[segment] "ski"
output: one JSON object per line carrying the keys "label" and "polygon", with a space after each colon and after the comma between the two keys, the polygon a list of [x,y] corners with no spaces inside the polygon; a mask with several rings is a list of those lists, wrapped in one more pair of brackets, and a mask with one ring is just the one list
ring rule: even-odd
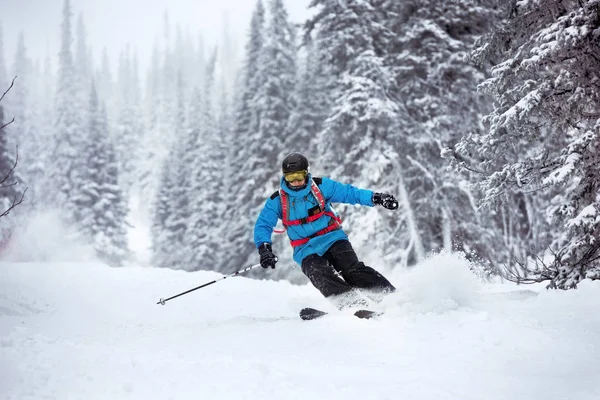
{"label": "ski", "polygon": [[363,319],[369,319],[375,317],[377,317],[383,315],[383,312],[380,312],[368,310],[358,310],[353,314],[357,317]]}
{"label": "ski", "polygon": [[[327,312],[312,308],[304,308],[300,311],[299,315],[302,320],[311,320],[319,318],[328,314]],[[364,319],[368,319],[379,316],[383,315],[383,312],[380,312],[368,310],[359,310],[352,314],[358,318]]]}
{"label": "ski", "polygon": [[323,316],[329,313],[323,311],[312,308],[304,308],[300,311],[299,315],[302,320],[312,320]]}

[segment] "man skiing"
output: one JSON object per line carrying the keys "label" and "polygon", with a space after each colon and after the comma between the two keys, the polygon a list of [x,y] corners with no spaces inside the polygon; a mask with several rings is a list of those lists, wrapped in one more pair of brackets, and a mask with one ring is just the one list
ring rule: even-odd
{"label": "man skiing", "polygon": [[395,291],[394,286],[377,271],[358,260],[357,256],[341,226],[341,221],[331,208],[331,203],[358,204],[368,206],[380,205],[391,210],[398,209],[398,203],[392,195],[374,192],[338,182],[328,178],[313,178],[309,172],[309,163],[306,157],[299,153],[291,153],[285,157],[282,163],[282,176],[279,189],[266,202],[256,222],[254,230],[254,240],[260,256],[260,263],[263,268],[275,268],[277,258],[272,251],[271,237],[278,220],[282,220],[294,251],[293,259],[301,266],[302,271],[322,294],[334,302],[340,309],[367,305],[360,292],[374,299],[380,299],[383,295]]}

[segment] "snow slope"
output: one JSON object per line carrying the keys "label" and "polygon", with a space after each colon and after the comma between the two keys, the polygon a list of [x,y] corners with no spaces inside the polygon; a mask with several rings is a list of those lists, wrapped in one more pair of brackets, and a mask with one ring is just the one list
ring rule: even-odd
{"label": "snow slope", "polygon": [[600,399],[600,282],[583,282],[580,289],[566,292],[549,291],[539,288],[480,284],[467,270],[465,262],[455,255],[440,255],[409,271],[397,271],[389,276],[399,290],[381,305],[388,313],[377,320],[362,320],[340,313],[309,322],[298,320],[297,311],[306,305],[331,310],[314,288],[281,282],[252,280],[241,277],[228,279],[158,306],[156,301],[220,277],[217,273],[176,271],[134,267],[116,269],[93,263],[0,263],[0,399],[303,399],[517,400]]}

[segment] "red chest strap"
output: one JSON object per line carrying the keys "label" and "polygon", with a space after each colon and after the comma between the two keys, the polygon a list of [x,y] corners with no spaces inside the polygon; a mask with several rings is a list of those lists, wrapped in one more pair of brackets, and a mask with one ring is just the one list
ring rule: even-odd
{"label": "red chest strap", "polygon": [[324,197],[317,184],[311,178],[311,192],[316,199],[318,203],[319,207],[319,212],[311,216],[295,220],[289,220],[289,197],[287,193],[282,189],[280,191],[280,195],[282,207],[282,222],[284,226],[288,226],[299,225],[309,223],[315,221],[325,214],[325,201]]}
{"label": "red chest strap", "polygon": [[325,215],[332,218],[331,223],[324,229],[315,233],[309,237],[295,240],[291,240],[291,246],[296,247],[304,244],[314,237],[319,236],[340,228],[342,221],[337,215],[329,211],[325,211],[326,204],[325,199],[317,184],[311,178],[311,192],[316,199],[319,205],[319,212],[313,215],[303,218],[295,220],[289,220],[289,196],[282,188],[280,191],[280,196],[282,208],[282,222],[284,227],[304,224],[313,222]]}

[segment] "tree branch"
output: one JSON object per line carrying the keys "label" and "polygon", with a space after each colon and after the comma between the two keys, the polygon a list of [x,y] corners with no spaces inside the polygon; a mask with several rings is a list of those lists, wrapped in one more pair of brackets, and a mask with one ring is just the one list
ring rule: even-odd
{"label": "tree branch", "polygon": [[9,87],[3,94],[0,98],[0,102],[2,101],[6,94],[10,91],[14,84],[14,82],[17,77],[18,76],[15,76],[12,81],[10,86]]}
{"label": "tree branch", "polygon": [[[0,182],[0,189],[6,188],[17,184],[17,181],[6,185],[3,185],[14,171],[17,165],[18,161],[18,145],[17,147],[16,156],[14,164],[10,170],[6,175]],[[10,207],[1,214],[0,213],[0,218],[8,215],[10,211],[23,202],[25,194],[28,188],[26,188],[21,195],[20,199],[18,199],[18,195],[15,195],[11,204]]]}
{"label": "tree branch", "polygon": [[18,205],[22,203],[24,199],[24,196],[28,188],[26,188],[21,195],[20,199],[17,201],[18,196],[16,194],[11,205],[8,209],[1,214],[0,213],[0,217],[3,217],[8,215],[10,211]]}
{"label": "tree branch", "polygon": [[[10,176],[16,167],[18,162],[18,145],[17,147],[16,158],[13,166],[9,171],[5,177],[0,181],[0,185],[2,185]],[[4,186],[0,186],[0,188],[10,186],[15,184],[13,183],[14,184]]]}
{"label": "tree branch", "polygon": [[0,125],[0,130],[4,129],[5,127],[9,125],[15,121],[15,117],[13,117],[13,119],[7,123],[1,126]]}
{"label": "tree branch", "polygon": [[[14,164],[8,172],[4,178],[0,177],[0,189],[1,189],[13,186],[17,184],[17,182],[12,183],[5,185],[3,185],[9,178],[15,169],[18,163],[18,145],[16,148],[16,156]],[[23,202],[24,198],[27,188],[25,188],[19,200],[18,195],[14,196],[12,203],[9,208],[0,214],[0,218],[8,215],[12,209]],[[8,89],[4,92],[0,98],[0,102],[1,102],[14,85],[14,82],[17,77],[15,76],[12,81]],[[13,122],[14,122],[15,118],[13,117],[11,121],[1,126],[0,127],[0,131]]]}

